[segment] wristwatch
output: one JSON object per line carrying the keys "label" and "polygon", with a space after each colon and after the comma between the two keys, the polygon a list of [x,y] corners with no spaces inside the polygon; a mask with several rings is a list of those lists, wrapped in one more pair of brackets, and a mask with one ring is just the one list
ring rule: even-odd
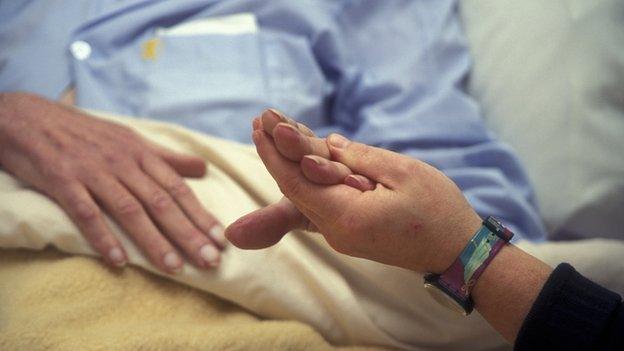
{"label": "wristwatch", "polygon": [[434,299],[443,305],[466,316],[473,311],[473,303],[470,293],[478,278],[502,247],[510,241],[514,234],[494,218],[490,216],[485,219],[481,228],[477,231],[451,266],[443,274],[426,274],[424,278],[426,290],[431,294]]}

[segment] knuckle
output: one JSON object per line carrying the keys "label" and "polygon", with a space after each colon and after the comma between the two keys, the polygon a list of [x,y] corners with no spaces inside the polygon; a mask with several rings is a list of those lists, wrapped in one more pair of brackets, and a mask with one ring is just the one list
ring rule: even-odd
{"label": "knuckle", "polygon": [[156,191],[152,196],[149,205],[153,210],[158,211],[163,211],[169,209],[173,203],[173,202],[170,196],[168,196],[165,192],[161,191]]}
{"label": "knuckle", "polygon": [[104,168],[97,168],[88,166],[83,168],[79,174],[79,180],[84,183],[96,188],[100,189],[104,189],[109,186],[110,179],[108,174],[108,170]]}
{"label": "knuckle", "polygon": [[140,166],[141,168],[145,168],[149,161],[152,156],[153,158],[151,151],[144,149],[141,148],[135,152],[134,156],[137,162]]}
{"label": "knuckle", "polygon": [[96,219],[100,216],[100,210],[95,204],[89,203],[83,200],[72,200],[69,205],[71,213],[80,221],[92,221]]}
{"label": "knuckle", "polygon": [[188,243],[190,247],[199,247],[209,241],[199,230],[193,228],[188,230],[181,231],[175,235],[178,242],[184,242]]}
{"label": "knuckle", "polygon": [[68,172],[67,172],[60,170],[56,170],[44,175],[44,178],[49,180],[51,182],[57,186],[62,187],[71,185],[75,180],[73,176]]}
{"label": "knuckle", "polygon": [[415,170],[413,165],[410,163],[400,163],[395,166],[396,168],[396,174],[400,179],[397,180],[401,180],[409,177],[414,175]]}
{"label": "knuckle", "polygon": [[104,255],[108,255],[108,249],[112,247],[109,235],[105,232],[96,231],[92,231],[89,233],[85,233],[88,240],[95,249]]}
{"label": "knuckle", "polygon": [[50,184],[59,189],[69,188],[73,185],[78,181],[77,179],[70,170],[63,162],[51,162],[50,164],[44,165],[40,168],[41,176]]}
{"label": "knuckle", "polygon": [[190,187],[186,184],[182,178],[176,177],[169,181],[166,186],[168,193],[177,198],[183,197],[189,195],[191,191]]}
{"label": "knuckle", "polygon": [[418,162],[405,162],[407,163],[403,166],[405,170],[405,174],[408,175],[415,175],[421,173],[423,170],[423,164],[422,164]]}
{"label": "knuckle", "polygon": [[107,152],[102,155],[106,163],[110,165],[118,165],[122,163],[124,157],[121,153],[111,152]]}
{"label": "knuckle", "polygon": [[[395,167],[395,175],[392,179],[392,181],[401,183],[402,182],[413,180],[415,178],[419,178],[424,176],[423,171],[423,165],[419,162],[414,162],[411,161],[407,162],[398,162]],[[386,180],[389,182],[391,180]]]}
{"label": "knuckle", "polygon": [[120,215],[130,217],[135,216],[141,213],[142,208],[139,202],[135,199],[129,196],[121,196],[115,203],[115,211]]}

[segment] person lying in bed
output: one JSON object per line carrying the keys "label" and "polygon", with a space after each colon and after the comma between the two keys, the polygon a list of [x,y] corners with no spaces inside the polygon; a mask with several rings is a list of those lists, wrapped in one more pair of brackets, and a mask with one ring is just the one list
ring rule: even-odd
{"label": "person lying in bed", "polygon": [[[504,220],[520,238],[543,241],[544,231],[527,177],[513,151],[495,138],[486,127],[477,104],[463,90],[471,62],[454,0],[422,1],[402,0],[324,1],[177,1],[143,2],[94,1],[77,4],[68,0],[40,2],[6,1],[0,7],[0,47],[0,129],[0,163],[4,169],[59,202],[104,261],[119,267],[128,261],[123,247],[111,232],[102,215],[106,211],[134,241],[156,267],[171,274],[178,272],[185,259],[206,270],[219,264],[219,251],[225,244],[222,225],[201,206],[181,177],[200,177],[206,172],[203,160],[157,148],[124,127],[90,117],[87,113],[55,103],[67,90],[74,90],[75,106],[170,121],[208,134],[249,143],[248,123],[253,112],[277,105],[309,126],[320,137],[339,131],[352,139],[393,150],[435,165],[454,181],[480,216],[492,215]],[[265,209],[266,225],[256,229],[280,237],[301,214],[287,199]],[[291,220],[283,221],[279,213],[288,212]]]}
{"label": "person lying in bed", "polygon": [[[624,346],[624,305],[620,296],[582,276],[568,264],[563,263],[553,270],[550,266],[509,243],[511,233],[490,217],[483,221],[452,181],[432,165],[389,151],[353,142],[338,134],[332,134],[325,140],[313,136],[309,132],[268,111],[254,121],[253,139],[260,157],[286,197],[301,211],[297,226],[319,232],[334,249],[342,253],[408,269],[420,273],[430,273],[425,279],[425,286],[433,290],[441,302],[469,315],[473,305],[485,319],[510,342],[515,344],[514,350],[622,350]],[[236,246],[243,248],[261,248],[276,244],[276,237],[255,231],[255,223],[261,219],[261,209],[240,219],[227,228],[226,235]],[[470,266],[474,260],[478,261],[475,268]]]}

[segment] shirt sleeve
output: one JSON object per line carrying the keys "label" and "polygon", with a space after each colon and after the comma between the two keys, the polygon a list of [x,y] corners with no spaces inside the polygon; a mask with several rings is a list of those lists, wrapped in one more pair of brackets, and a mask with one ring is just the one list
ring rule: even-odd
{"label": "shirt sleeve", "polygon": [[70,60],[69,50],[71,34],[82,23],[92,16],[98,6],[95,1],[74,1],[60,0],[38,1],[13,0],[0,2],[0,92],[15,91],[24,91],[36,93],[51,99],[59,98],[63,90],[71,84]]}
{"label": "shirt sleeve", "polygon": [[471,61],[461,26],[456,2],[449,0],[425,1],[364,1],[349,1],[337,18],[338,30],[336,47],[341,48],[339,62],[332,67],[337,81],[335,95],[331,108],[332,128],[320,131],[321,136],[330,132],[342,132],[354,140],[400,152],[432,164],[456,182],[472,205],[483,218],[490,215],[499,218],[516,233],[516,237],[538,241],[544,239],[545,231],[535,205],[532,189],[516,155],[506,144],[499,142],[486,127],[478,105],[465,91]]}
{"label": "shirt sleeve", "polygon": [[624,308],[621,297],[617,294],[595,283],[579,274],[571,265],[565,263],[558,266],[548,279],[525,320],[516,339],[514,350],[519,351],[529,350],[533,351],[546,350],[551,351],[564,350],[568,351],[583,350],[624,350]]}

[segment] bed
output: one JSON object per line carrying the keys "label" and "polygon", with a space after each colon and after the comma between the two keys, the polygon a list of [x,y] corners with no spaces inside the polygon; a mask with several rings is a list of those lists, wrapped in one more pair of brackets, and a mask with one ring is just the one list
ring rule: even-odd
{"label": "bed", "polygon": [[[511,348],[477,313],[466,319],[443,309],[425,294],[420,276],[403,270],[335,254],[320,238],[303,233],[292,233],[273,249],[250,252],[227,248],[222,269],[206,274],[188,266],[175,279],[160,276],[129,243],[132,266],[120,272],[103,266],[62,211],[53,202],[2,172],[0,176],[0,301],[0,350],[144,349],[149,350],[293,349],[322,350],[336,349],[507,350]],[[541,211],[554,242],[542,245],[519,243],[523,248],[553,265],[567,260],[592,279],[624,294],[624,251],[624,141],[624,50],[618,40],[624,33],[624,4],[616,0],[584,1],[559,1],[463,0],[460,5],[474,60],[474,71],[466,87],[482,105],[485,118],[496,133],[517,149],[534,184]],[[201,199],[226,224],[242,214],[280,198],[279,192],[250,147],[194,133],[177,126],[91,112],[129,126],[153,141],[179,151],[191,152],[207,159],[211,170],[206,178],[189,182]]]}

